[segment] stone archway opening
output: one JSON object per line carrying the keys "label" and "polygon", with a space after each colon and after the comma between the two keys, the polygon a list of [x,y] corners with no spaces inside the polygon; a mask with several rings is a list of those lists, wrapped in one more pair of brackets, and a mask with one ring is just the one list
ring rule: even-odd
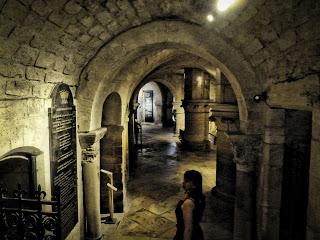
{"label": "stone archway opening", "polygon": [[[122,156],[122,137],[123,127],[121,124],[121,98],[119,94],[113,91],[106,99],[103,106],[102,119],[102,127],[107,128],[107,132],[100,142],[100,167],[101,169],[109,171],[113,173],[113,180],[114,184],[118,189],[118,191],[114,192],[114,212],[123,212],[123,177]],[[108,203],[110,198],[107,185],[110,181],[106,175],[102,174],[100,176],[100,199],[101,213],[107,213],[110,211]]]}

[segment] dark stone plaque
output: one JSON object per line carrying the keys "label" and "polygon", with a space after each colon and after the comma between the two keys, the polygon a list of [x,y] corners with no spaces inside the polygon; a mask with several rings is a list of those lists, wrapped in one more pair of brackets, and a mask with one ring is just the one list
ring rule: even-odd
{"label": "dark stone plaque", "polygon": [[75,107],[73,104],[73,96],[67,84],[58,84],[55,88],[52,94],[52,108],[49,108],[49,126],[50,140],[51,162],[52,190],[59,186],[61,190],[61,230],[62,239],[65,239],[78,221],[78,208],[77,185],[77,173],[76,128],[76,112]]}

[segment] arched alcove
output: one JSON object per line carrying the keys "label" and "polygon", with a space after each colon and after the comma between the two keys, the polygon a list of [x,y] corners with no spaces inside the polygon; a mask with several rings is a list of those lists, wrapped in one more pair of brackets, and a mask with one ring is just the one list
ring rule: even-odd
{"label": "arched alcove", "polygon": [[43,159],[43,152],[38,149],[34,147],[29,146],[25,146],[14,149],[3,155],[0,159],[0,184],[4,186],[8,190],[9,195],[13,194],[13,191],[17,189],[18,184],[20,184],[22,189],[27,192],[27,196],[33,197],[34,192],[37,188],[37,185],[42,183],[44,173],[41,168],[41,164]]}
{"label": "arched alcove", "polygon": [[[100,146],[100,168],[109,171],[113,173],[113,177],[114,185],[119,189],[114,194],[115,212],[123,212],[123,183],[122,154],[122,138],[123,126],[121,126],[121,98],[119,94],[113,91],[106,99],[103,105],[102,120],[102,127],[107,127],[107,132],[105,136],[101,139]],[[109,211],[108,206],[108,197],[107,184],[110,180],[103,173],[100,177],[101,183],[100,182],[101,194],[101,212],[105,213]]]}

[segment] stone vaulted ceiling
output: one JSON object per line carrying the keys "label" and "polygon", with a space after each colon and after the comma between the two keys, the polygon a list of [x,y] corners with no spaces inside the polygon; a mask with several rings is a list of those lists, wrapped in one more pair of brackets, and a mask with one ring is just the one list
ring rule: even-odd
{"label": "stone vaulted ceiling", "polygon": [[[229,13],[221,14],[215,12],[213,6],[214,1],[194,0],[177,1],[167,0],[110,0],[106,1],[90,0],[46,0],[0,0],[0,77],[1,99],[7,98],[28,97],[45,98],[48,94],[48,85],[62,81],[76,88],[79,84],[80,72],[99,50],[104,45],[122,33],[150,22],[162,19],[169,19],[173,21],[181,21],[203,26],[203,33],[214,31],[238,50],[251,65],[260,79],[268,83],[275,83],[288,80],[292,81],[314,73],[318,73],[320,68],[319,53],[319,28],[314,25],[320,21],[319,9],[320,5],[319,1],[306,1],[292,0],[288,1],[272,0],[254,0],[231,9]],[[214,12],[217,20],[209,24],[205,19],[208,12]],[[12,89],[10,85],[19,86],[23,91],[18,92]]]}

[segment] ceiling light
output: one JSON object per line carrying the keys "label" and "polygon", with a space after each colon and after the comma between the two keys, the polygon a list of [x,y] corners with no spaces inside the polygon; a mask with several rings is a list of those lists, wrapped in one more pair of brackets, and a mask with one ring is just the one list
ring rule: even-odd
{"label": "ceiling light", "polygon": [[218,0],[217,7],[219,11],[224,11],[228,9],[235,1],[236,0]]}
{"label": "ceiling light", "polygon": [[207,19],[209,22],[213,22],[215,18],[214,17],[212,14],[208,14],[210,15],[207,15]]}

